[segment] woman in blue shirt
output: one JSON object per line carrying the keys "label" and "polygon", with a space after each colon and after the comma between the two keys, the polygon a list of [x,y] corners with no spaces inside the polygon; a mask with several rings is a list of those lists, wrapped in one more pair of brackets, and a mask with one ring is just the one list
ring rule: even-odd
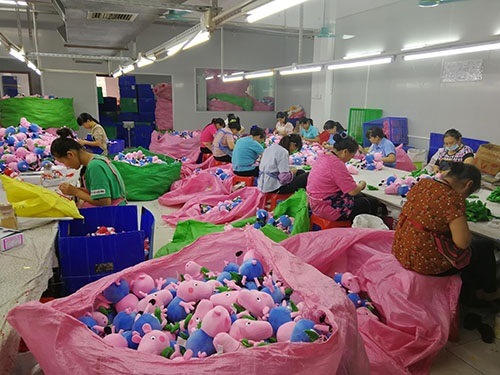
{"label": "woman in blue shirt", "polygon": [[332,150],[335,143],[334,136],[334,135],[338,133],[344,132],[346,131],[340,123],[336,121],[330,120],[329,120],[325,122],[323,129],[328,133],[329,137],[327,141],[322,144],[324,148]]}
{"label": "woman in blue shirt", "polygon": [[256,125],[253,125],[250,130],[250,135],[239,139],[235,145],[232,156],[232,166],[234,174],[240,176],[251,176],[258,177],[259,173],[259,168],[256,162],[260,155],[263,153],[264,149],[261,144],[265,139],[265,134],[264,130]]}
{"label": "woman in blue shirt", "polygon": [[378,127],[372,127],[367,131],[366,136],[372,144],[369,149],[368,153],[374,154],[378,152],[382,153],[382,161],[385,166],[390,167],[396,167],[396,152],[394,144],[386,138],[382,128]]}
{"label": "woman in blue shirt", "polygon": [[299,119],[298,123],[301,129],[300,133],[302,138],[303,138],[303,141],[310,143],[316,142],[320,142],[319,133],[318,128],[314,127],[312,119],[307,118],[303,117],[304,118]]}

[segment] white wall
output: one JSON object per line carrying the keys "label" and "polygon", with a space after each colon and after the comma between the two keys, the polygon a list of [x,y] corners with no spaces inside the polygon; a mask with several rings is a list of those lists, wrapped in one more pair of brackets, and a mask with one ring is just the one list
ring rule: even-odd
{"label": "white wall", "polygon": [[[425,139],[432,132],[443,132],[452,127],[459,129],[465,137],[488,140],[494,143],[500,143],[498,100],[500,92],[500,51],[494,51],[408,62],[402,61],[400,55],[393,64],[338,71],[334,72],[333,112],[341,123],[347,124],[350,107],[382,108],[385,116],[403,116],[409,118],[409,134],[418,137],[410,138],[410,144],[417,147],[426,147],[428,143]],[[500,32],[500,0],[475,0],[444,4],[438,7],[425,9],[416,7],[416,1],[404,1],[337,20],[336,29],[339,33],[349,32],[357,36],[353,39],[336,43],[335,58],[340,59],[348,52],[378,49],[399,53],[402,46],[408,43],[446,38],[456,38],[468,43],[492,39],[493,34]],[[483,79],[477,82],[441,83],[441,74],[444,61],[461,61],[471,59],[483,59],[484,64]]]}

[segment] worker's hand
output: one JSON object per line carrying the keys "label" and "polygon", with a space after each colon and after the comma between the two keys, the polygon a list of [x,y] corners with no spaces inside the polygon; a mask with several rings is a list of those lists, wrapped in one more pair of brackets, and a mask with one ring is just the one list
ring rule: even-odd
{"label": "worker's hand", "polygon": [[87,144],[87,141],[83,139],[79,139],[77,140],[79,144],[83,146]]}
{"label": "worker's hand", "polygon": [[362,189],[360,190],[364,190],[365,189],[367,185],[366,181],[362,180],[361,180],[358,185],[360,185],[358,186]]}
{"label": "worker's hand", "polygon": [[297,171],[297,168],[293,167],[290,169],[291,173],[295,175]]}
{"label": "worker's hand", "polygon": [[66,182],[59,185],[59,190],[65,195],[71,196],[75,196],[78,189],[74,186]]}

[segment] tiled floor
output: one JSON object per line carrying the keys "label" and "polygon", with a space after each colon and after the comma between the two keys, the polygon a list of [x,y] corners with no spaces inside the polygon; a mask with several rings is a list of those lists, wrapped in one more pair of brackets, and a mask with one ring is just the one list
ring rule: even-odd
{"label": "tiled floor", "polygon": [[[431,375],[496,375],[500,374],[500,339],[498,339],[492,344],[487,344],[482,341],[478,331],[471,331],[461,328],[460,333],[460,341],[453,343],[449,341],[437,357],[432,367]],[[155,251],[171,240],[175,229],[165,224],[161,218],[162,214],[170,213],[176,211],[176,209],[162,206],[156,201],[150,202],[142,202],[141,204],[146,207],[155,215],[156,221],[156,227],[154,245]],[[469,312],[474,312],[478,313],[483,317],[483,321],[493,326],[495,317],[493,312],[489,311],[475,310],[464,310],[461,315],[463,316]]]}

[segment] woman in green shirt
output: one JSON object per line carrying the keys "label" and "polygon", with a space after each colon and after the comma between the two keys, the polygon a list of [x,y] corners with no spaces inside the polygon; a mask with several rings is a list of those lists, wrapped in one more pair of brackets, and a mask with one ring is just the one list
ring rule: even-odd
{"label": "woman in green shirt", "polygon": [[70,168],[74,169],[78,169],[83,166],[86,168],[83,178],[83,187],[77,187],[68,183],[62,183],[59,188],[63,194],[76,197],[82,202],[82,207],[95,206],[105,206],[126,204],[125,195],[125,187],[122,178],[116,169],[107,158],[99,155],[95,155],[85,150],[83,146],[74,138],[70,128],[62,128],[57,130],[57,134],[61,136],[53,141],[51,147],[51,152],[55,159]]}

